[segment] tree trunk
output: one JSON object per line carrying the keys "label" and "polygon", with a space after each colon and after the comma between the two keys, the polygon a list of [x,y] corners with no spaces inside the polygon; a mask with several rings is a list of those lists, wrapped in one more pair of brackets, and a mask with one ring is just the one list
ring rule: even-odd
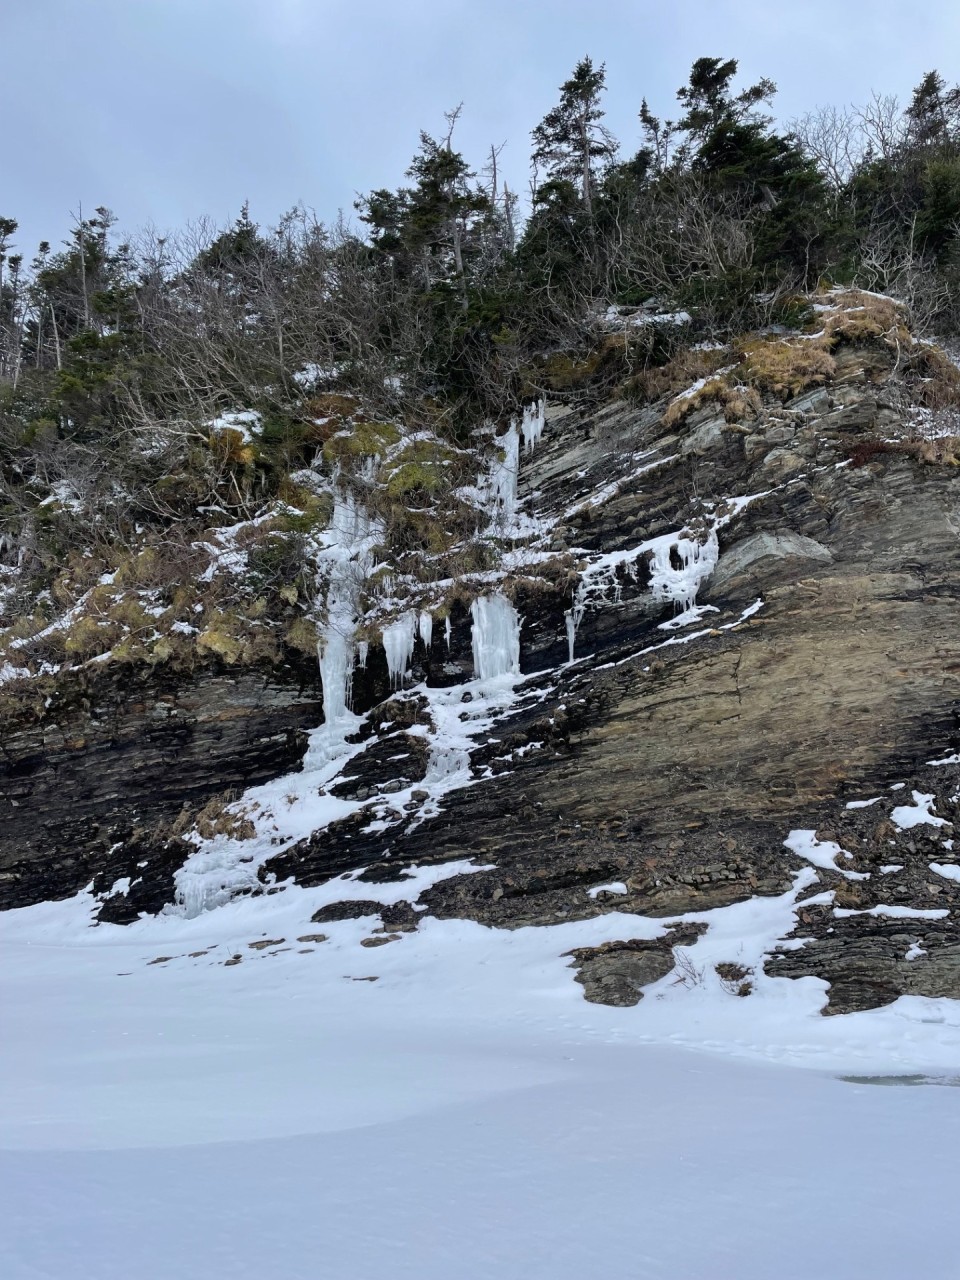
{"label": "tree trunk", "polygon": [[593,222],[590,159],[590,146],[589,133],[586,119],[584,114],[579,120],[582,154],[582,198],[589,222]]}

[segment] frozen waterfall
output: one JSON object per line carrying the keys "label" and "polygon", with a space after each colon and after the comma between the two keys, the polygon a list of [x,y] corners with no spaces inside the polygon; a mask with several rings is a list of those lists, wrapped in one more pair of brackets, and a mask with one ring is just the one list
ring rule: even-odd
{"label": "frozen waterfall", "polygon": [[717,529],[711,526],[704,542],[676,533],[663,535],[629,550],[608,553],[596,559],[584,569],[575,592],[572,607],[564,613],[569,661],[573,662],[576,636],[586,609],[620,604],[624,578],[636,578],[639,564],[644,557],[648,557],[650,577],[650,595],[659,604],[673,603],[677,614],[689,613],[694,608],[699,590],[716,566],[718,555]]}
{"label": "frozen waterfall", "polygon": [[335,726],[343,720],[350,708],[354,657],[354,638],[361,586],[373,568],[373,548],[381,534],[366,510],[347,492],[338,492],[335,497],[334,511],[326,537],[326,546],[318,557],[322,568],[327,570],[327,585],[323,619],[318,644],[318,657],[322,682],[324,717],[327,726]]}
{"label": "frozen waterfall", "polygon": [[418,624],[419,633],[425,647],[428,651],[432,646],[433,624],[433,616],[429,611],[424,610],[419,613]]}
{"label": "frozen waterfall", "polygon": [[516,512],[518,474],[519,470],[520,438],[515,420],[512,420],[507,431],[498,442],[503,450],[503,458],[495,461],[491,467],[489,481],[491,504],[494,518],[499,517],[507,525],[513,524]]}
{"label": "frozen waterfall", "polygon": [[472,642],[475,674],[479,679],[484,680],[510,674],[519,674],[520,643],[519,638],[521,620],[511,603],[501,594],[476,598],[472,604]]}

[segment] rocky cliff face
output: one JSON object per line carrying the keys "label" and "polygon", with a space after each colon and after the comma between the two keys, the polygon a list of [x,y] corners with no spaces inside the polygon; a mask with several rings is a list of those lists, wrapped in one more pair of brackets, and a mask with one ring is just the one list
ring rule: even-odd
{"label": "rocky cliff face", "polygon": [[[302,667],[238,673],[212,666],[165,685],[149,673],[118,686],[107,667],[89,688],[56,695],[41,715],[2,729],[0,868],[4,906],[75,892],[92,880],[103,898],[102,919],[124,920],[174,901],[196,911],[234,893],[269,892],[290,878],[307,885],[360,870],[376,910],[378,882],[395,881],[402,866],[471,858],[486,869],[439,882],[416,902],[382,910],[384,930],[415,929],[424,912],[514,929],[614,911],[669,918],[792,893],[790,927],[763,960],[768,973],[829,981],[828,1014],[885,1004],[903,993],[960,997],[960,867],[953,850],[960,742],[956,597],[960,589],[960,493],[950,438],[935,435],[893,345],[850,341],[836,350],[830,371],[796,394],[759,394],[747,415],[694,391],[637,407],[628,400],[548,405],[545,434],[521,463],[517,516],[500,571],[466,583],[445,609],[450,634],[412,631],[400,668],[375,645],[353,681],[354,714],[336,742],[330,726],[305,739],[321,719],[319,682]],[[674,963],[672,950],[706,926],[684,922],[655,945],[630,938],[572,956],[588,998],[631,1004]],[[500,599],[519,624],[519,673],[508,656],[485,682],[476,680],[480,621],[470,596]],[[210,825],[174,821],[182,806],[252,787]],[[731,960],[728,980],[747,996],[751,971]],[[493,629],[489,651],[503,659],[507,641]]]}
{"label": "rocky cliff face", "polygon": [[159,910],[173,895],[172,872],[190,851],[169,832],[178,816],[191,817],[214,797],[237,795],[245,787],[297,767],[304,753],[307,730],[322,716],[319,675],[315,664],[286,664],[240,671],[209,665],[189,674],[147,670],[132,672],[101,667],[55,681],[41,714],[31,698],[19,719],[0,726],[0,790],[4,817],[0,829],[0,907],[16,906],[74,893],[91,881],[102,891],[149,858],[154,869],[127,904],[133,910]]}

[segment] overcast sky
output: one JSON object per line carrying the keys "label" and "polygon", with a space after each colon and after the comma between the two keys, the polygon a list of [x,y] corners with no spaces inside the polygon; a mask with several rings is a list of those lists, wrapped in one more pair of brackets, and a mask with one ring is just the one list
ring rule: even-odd
{"label": "overcast sky", "polygon": [[862,101],[875,89],[906,97],[925,71],[936,66],[952,82],[960,77],[960,0],[926,0],[912,7],[901,0],[136,0],[0,0],[4,55],[0,86],[4,128],[0,180],[0,214],[20,219],[19,247],[30,255],[40,237],[60,241],[73,211],[107,203],[127,230],[152,222],[164,231],[204,214],[225,222],[248,198],[255,218],[266,223],[300,200],[328,219],[372,187],[399,185],[423,129],[439,133],[445,109],[465,103],[457,138],[468,158],[479,164],[490,143],[507,142],[504,160],[514,185],[526,185],[530,130],[556,101],[558,86],[584,54],[606,64],[608,121],[627,149],[638,143],[636,113],[645,95],[656,114],[670,114],[693,59],[702,56],[737,57],[745,83],[768,75],[778,84],[775,112],[785,120],[818,103]]}

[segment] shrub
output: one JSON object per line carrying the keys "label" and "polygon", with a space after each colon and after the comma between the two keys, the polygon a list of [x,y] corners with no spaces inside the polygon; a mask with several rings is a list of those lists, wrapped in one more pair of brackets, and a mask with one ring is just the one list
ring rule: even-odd
{"label": "shrub", "polygon": [[911,348],[904,365],[904,376],[911,388],[918,404],[935,412],[960,407],[960,369],[941,349],[929,344],[918,343]]}
{"label": "shrub", "polygon": [[[389,499],[409,501],[419,499],[424,502],[445,494],[466,478],[463,454],[435,439],[416,439],[409,443],[383,466],[381,474]],[[469,458],[469,475],[476,466],[475,459]]]}
{"label": "shrub", "polygon": [[857,440],[849,449],[848,456],[853,467],[858,468],[865,465],[879,456],[893,451],[893,447],[889,442],[877,439]]}
{"label": "shrub", "polygon": [[287,627],[284,635],[285,643],[291,648],[308,656],[316,657],[318,649],[319,637],[315,623],[309,619],[302,616],[298,616],[292,620]]}
{"label": "shrub", "polygon": [[196,646],[199,651],[217,656],[229,665],[238,665],[245,653],[244,633],[245,629],[242,621],[233,614],[216,612],[204,630],[196,639]]}

